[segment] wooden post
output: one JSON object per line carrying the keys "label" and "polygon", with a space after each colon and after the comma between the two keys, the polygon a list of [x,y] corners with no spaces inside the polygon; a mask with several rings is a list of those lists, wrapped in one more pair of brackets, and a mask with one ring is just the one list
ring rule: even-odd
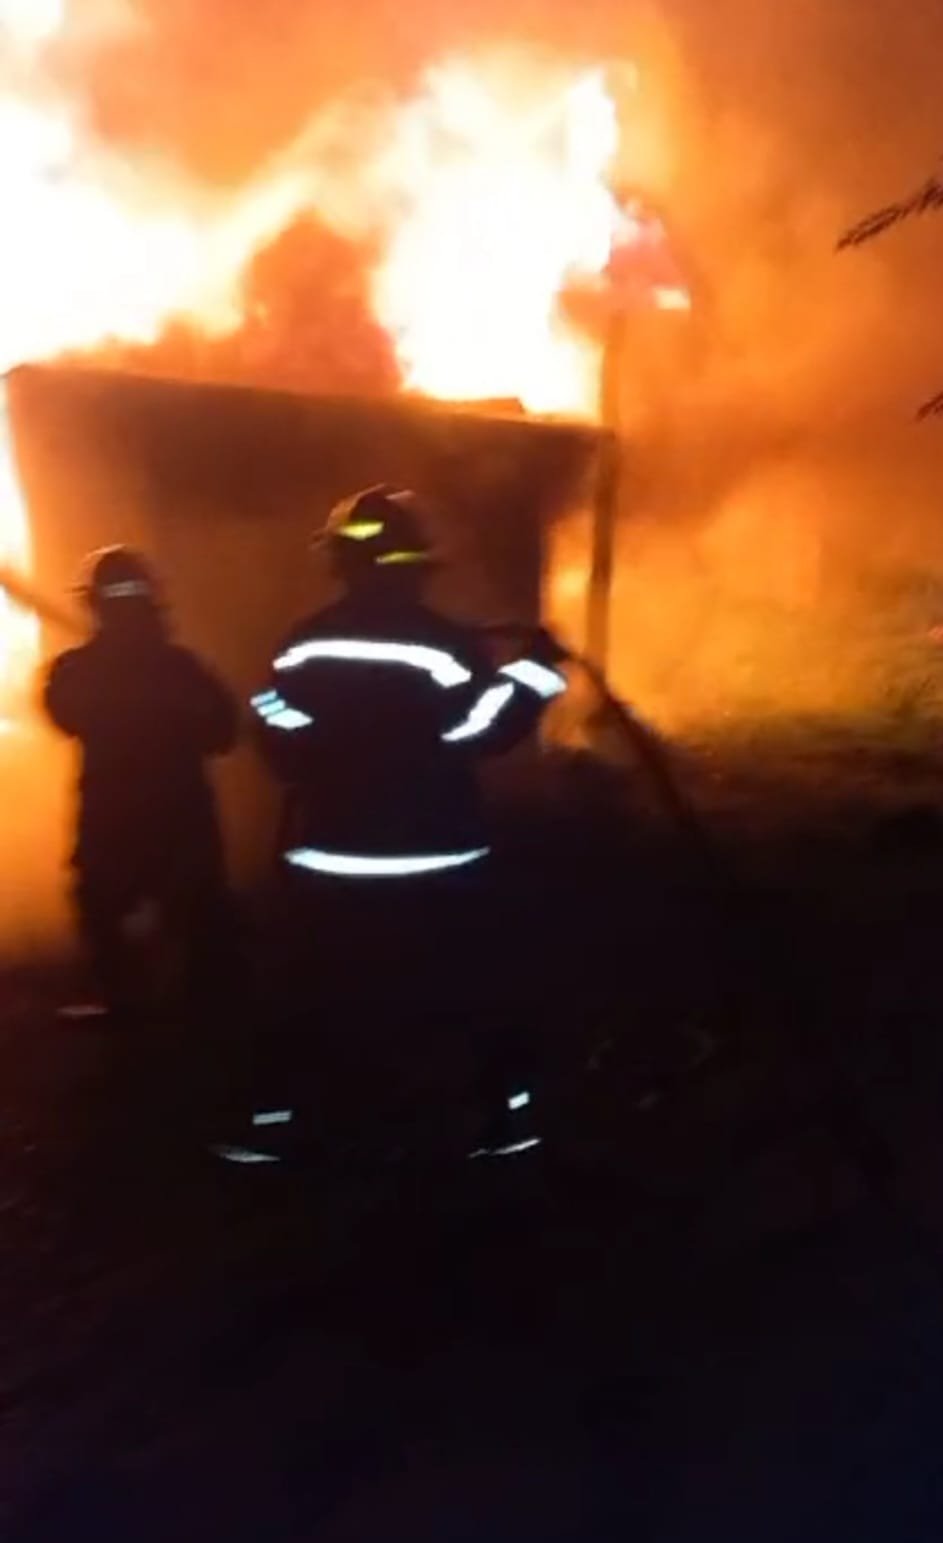
{"label": "wooden post", "polygon": [[617,312],[610,321],[603,356],[601,391],[601,417],[605,433],[601,441],[594,493],[590,572],[586,618],[586,654],[594,666],[604,673],[608,667],[612,579],[622,466],[621,421],[621,372],[626,326],[625,314]]}

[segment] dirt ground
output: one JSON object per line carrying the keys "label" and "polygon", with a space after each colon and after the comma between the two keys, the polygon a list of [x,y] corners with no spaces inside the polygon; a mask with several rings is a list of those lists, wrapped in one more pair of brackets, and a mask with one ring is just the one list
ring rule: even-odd
{"label": "dirt ground", "polygon": [[[754,802],[743,800],[740,769],[710,768],[704,795],[719,862],[692,861],[669,831],[614,829],[603,787],[592,795],[597,818],[567,820],[549,796],[543,826],[515,836],[511,860],[531,877],[526,925],[549,961],[531,1002],[545,1037],[544,1146],[536,1156],[494,1165],[445,1160],[420,1139],[396,1165],[311,1149],[272,1169],[223,1168],[203,1151],[186,1091],[190,1046],[167,1023],[127,1039],[59,1025],[53,1010],[63,983],[42,967],[7,973],[0,997],[0,1358],[3,1537],[13,1543],[57,1543],[69,1539],[248,1543],[602,1540],[935,1543],[943,1534],[938,1414],[943,1355],[943,1170],[938,923],[943,905],[943,843],[923,787],[899,775],[901,818],[865,793],[838,799],[769,793],[774,779],[753,769]],[[687,1052],[706,1033],[715,1053],[695,1069]]]}

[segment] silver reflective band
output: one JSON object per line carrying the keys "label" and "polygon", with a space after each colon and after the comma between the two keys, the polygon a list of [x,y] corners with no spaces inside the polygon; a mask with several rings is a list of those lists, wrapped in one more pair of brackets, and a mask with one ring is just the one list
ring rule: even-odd
{"label": "silver reflective band", "polygon": [[507,1106],[510,1111],[515,1112],[527,1107],[532,1103],[531,1094],[527,1091],[522,1091],[508,1098],[507,1102]]}
{"label": "silver reflective band", "polygon": [[394,877],[433,873],[466,866],[482,859],[490,853],[490,848],[484,847],[464,852],[406,857],[375,857],[334,853],[312,848],[299,848],[285,853],[285,860],[291,865],[319,873],[357,877]]}
{"label": "silver reflective band", "polygon": [[269,726],[289,731],[309,727],[315,721],[307,714],[288,705],[276,692],[270,691],[253,698],[251,704],[255,710],[266,722]]}
{"label": "silver reflective band", "polygon": [[216,1156],[225,1161],[242,1165],[253,1165],[278,1163],[281,1159],[276,1155],[236,1145],[220,1144],[210,1147],[211,1152]]}
{"label": "silver reflective band", "polygon": [[290,1109],[280,1109],[267,1111],[258,1111],[253,1114],[252,1121],[253,1128],[261,1128],[283,1126],[293,1123],[294,1111]]}
{"label": "silver reflective band", "polygon": [[514,694],[515,688],[512,683],[502,685],[493,686],[486,690],[473,706],[465,720],[455,728],[442,736],[443,741],[452,744],[477,737],[488,730]]}
{"label": "silver reflective band", "polygon": [[313,660],[328,659],[361,662],[401,664],[421,670],[443,687],[449,688],[464,684],[472,679],[471,672],[449,653],[426,645],[359,639],[314,639],[291,647],[274,661],[274,668],[280,672],[295,669]]}
{"label": "silver reflective band", "polygon": [[474,1160],[482,1158],[488,1158],[512,1156],[539,1148],[542,1144],[542,1138],[536,1137],[497,1148],[481,1148],[469,1153],[469,1159]]}
{"label": "silver reflective band", "polygon": [[108,599],[119,598],[128,598],[149,596],[151,592],[149,584],[144,581],[132,581],[128,580],[103,586],[100,591],[101,596]]}
{"label": "silver reflective band", "polygon": [[545,700],[549,700],[563,693],[566,689],[566,680],[559,672],[525,658],[502,667],[498,673],[529,689]]}
{"label": "silver reflective band", "polygon": [[289,707],[267,716],[266,721],[270,726],[288,731],[292,731],[311,726],[313,722],[312,718],[302,712]]}

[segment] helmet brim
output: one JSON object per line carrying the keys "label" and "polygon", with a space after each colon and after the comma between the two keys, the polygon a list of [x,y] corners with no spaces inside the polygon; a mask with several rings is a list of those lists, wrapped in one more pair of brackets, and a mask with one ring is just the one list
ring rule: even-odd
{"label": "helmet brim", "polygon": [[406,569],[429,569],[441,567],[443,560],[441,554],[433,549],[400,557],[397,552],[372,554],[364,544],[359,545],[345,538],[340,531],[326,528],[309,541],[309,549],[312,554],[347,552],[359,554],[362,558],[364,568],[375,567],[392,571]]}

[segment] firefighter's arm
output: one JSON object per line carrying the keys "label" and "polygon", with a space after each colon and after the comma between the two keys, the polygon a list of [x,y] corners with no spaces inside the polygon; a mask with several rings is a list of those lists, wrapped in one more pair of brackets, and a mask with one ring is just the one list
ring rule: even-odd
{"label": "firefighter's arm", "polygon": [[81,735],[85,721],[85,693],[83,687],[81,663],[78,651],[72,650],[56,658],[49,668],[42,686],[42,703],[46,713],[57,729],[70,736],[76,737]]}
{"label": "firefighter's arm", "polygon": [[509,751],[535,731],[550,702],[565,691],[567,683],[559,668],[563,653],[550,634],[538,629],[528,638],[526,648],[510,657],[478,690],[467,706],[464,717],[443,736],[445,742],[460,748],[464,746],[478,755],[500,755]]}
{"label": "firefighter's arm", "polygon": [[346,682],[324,661],[314,662],[297,656],[318,634],[316,617],[300,622],[281,642],[270,662],[267,683],[253,695],[250,703],[254,742],[270,769],[281,781],[291,784],[304,783],[310,774],[313,761],[323,753],[320,737],[322,712],[330,712],[346,695]]}
{"label": "firefighter's arm", "polygon": [[178,688],[178,708],[184,712],[202,754],[209,756],[226,754],[234,748],[239,735],[239,712],[236,699],[225,684],[193,654],[183,651],[179,655],[181,666]]}
{"label": "firefighter's arm", "polygon": [[253,741],[269,768],[279,780],[290,784],[304,781],[311,750],[311,732],[315,726],[312,715],[291,703],[284,693],[283,684],[273,672],[267,685],[253,695],[250,703]]}
{"label": "firefighter's arm", "polygon": [[[271,772],[281,781],[287,784],[303,783],[310,752],[308,736],[280,727],[281,713],[291,711],[286,707],[280,706],[277,697],[268,698],[266,693],[259,693],[252,700],[252,740]],[[271,715],[267,716],[265,710],[271,706]],[[260,697],[267,698],[261,704]]]}

